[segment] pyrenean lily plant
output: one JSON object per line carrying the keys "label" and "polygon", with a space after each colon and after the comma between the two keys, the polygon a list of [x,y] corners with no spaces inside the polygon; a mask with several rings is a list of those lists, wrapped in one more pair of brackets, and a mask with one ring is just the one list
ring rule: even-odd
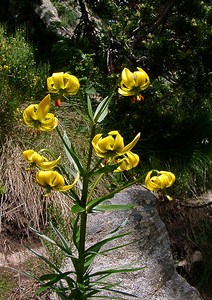
{"label": "pyrenean lily plant", "polygon": [[[124,139],[117,130],[110,131],[105,137],[100,133],[96,133],[98,125],[104,120],[108,113],[108,107],[119,84],[118,92],[123,96],[133,96],[139,101],[141,97],[141,92],[149,86],[150,82],[147,73],[141,68],[134,72],[126,68],[122,72],[121,77],[110,95],[101,101],[94,110],[91,99],[87,96],[87,113],[85,117],[89,122],[89,129],[90,139],[88,143],[87,159],[85,165],[81,161],[77,152],[66,134],[61,131],[59,119],[49,112],[51,107],[51,92],[59,96],[55,104],[59,107],[61,99],[77,94],[80,87],[78,78],[68,73],[55,73],[47,79],[47,86],[49,93],[39,104],[31,104],[23,111],[23,120],[28,128],[37,132],[56,130],[64,146],[65,153],[73,169],[69,174],[65,171],[61,161],[61,157],[49,159],[46,155],[52,152],[44,148],[38,153],[32,149],[23,150],[23,156],[30,168],[36,168],[37,172],[35,177],[38,184],[44,188],[46,197],[51,191],[64,192],[67,197],[71,198],[73,204],[70,210],[72,217],[72,234],[71,241],[67,241],[59,230],[51,224],[53,230],[55,234],[55,239],[50,238],[34,229],[35,233],[40,237],[58,247],[71,262],[70,270],[63,272],[51,259],[31,250],[52,268],[52,272],[37,278],[27,274],[41,283],[38,293],[50,288],[62,299],[84,300],[98,297],[102,298],[123,299],[128,295],[131,299],[137,297],[127,292],[116,288],[117,283],[108,283],[108,277],[115,273],[136,271],[141,268],[121,267],[117,269],[108,269],[96,272],[91,268],[96,256],[103,253],[102,247],[111,241],[123,237],[127,233],[121,233],[116,229],[106,237],[86,248],[86,234],[88,217],[92,219],[92,213],[111,210],[131,209],[132,205],[105,205],[104,201],[109,199],[122,189],[144,178],[140,177],[136,181],[129,182],[107,194],[96,198],[94,192],[105,173],[124,172],[136,167],[139,163],[139,156],[131,150],[139,142],[140,134],[139,132],[130,143],[125,146]],[[145,180],[146,187],[153,191],[159,191],[171,186],[175,180],[175,176],[170,172],[153,170],[148,173]],[[108,292],[112,292],[116,296],[108,296]],[[109,249],[106,251],[111,251],[117,248]],[[96,158],[92,158],[95,152]]]}

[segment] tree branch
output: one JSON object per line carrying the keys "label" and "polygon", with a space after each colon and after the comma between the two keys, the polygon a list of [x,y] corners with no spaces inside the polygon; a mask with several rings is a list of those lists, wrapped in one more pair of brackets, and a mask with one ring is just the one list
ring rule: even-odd
{"label": "tree branch", "polygon": [[[142,39],[150,33],[153,33],[161,23],[165,20],[172,9],[177,1],[178,0],[172,0],[164,10],[160,16],[159,16],[150,29],[145,32],[145,33],[138,35],[134,41],[134,45],[138,44]],[[142,29],[142,28],[141,24],[140,26],[136,28],[133,32],[133,35],[137,32]]]}

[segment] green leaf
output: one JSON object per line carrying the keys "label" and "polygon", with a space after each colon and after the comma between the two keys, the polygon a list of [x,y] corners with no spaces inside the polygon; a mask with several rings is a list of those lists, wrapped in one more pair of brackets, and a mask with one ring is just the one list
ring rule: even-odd
{"label": "green leaf", "polygon": [[115,170],[120,166],[122,162],[118,162],[120,163],[113,164],[109,164],[94,171],[92,171],[90,172],[90,176],[96,176],[100,174],[105,173],[105,174],[108,173],[113,172]]}
{"label": "green leaf", "polygon": [[107,252],[115,250],[121,248],[128,246],[135,243],[135,241],[134,241],[124,244],[119,245],[115,247],[110,248],[100,252],[98,253],[101,254],[101,255]]}
{"label": "green leaf", "polygon": [[29,278],[30,278],[39,282],[39,278],[36,277],[28,272],[24,271],[11,267],[6,267],[9,269],[19,273],[23,275],[28,277]]}
{"label": "green leaf", "polygon": [[59,232],[59,230],[55,227],[54,226],[52,222],[50,222],[50,225],[53,230],[61,242],[63,246],[70,254],[72,253],[69,245],[69,242],[67,242],[63,235]]}
{"label": "green leaf", "polygon": [[[68,257],[70,257],[75,268],[76,260],[77,260],[75,256],[73,256],[72,251],[68,243],[64,238],[60,232],[50,223],[50,224],[53,229],[55,233],[58,237],[62,243],[62,245],[55,241],[40,233],[36,230],[32,228],[31,229],[38,235],[42,238],[55,245],[59,248],[65,253],[66,253]],[[31,249],[30,250],[31,252]]]}
{"label": "green leaf", "polygon": [[66,155],[70,163],[74,168],[77,172],[80,172],[82,168],[81,164],[77,155],[70,140],[69,139],[65,131],[64,131],[63,135],[63,139],[65,143],[64,148]]}
{"label": "green leaf", "polygon": [[68,281],[70,289],[71,287],[72,289],[75,285],[75,281],[70,277],[66,275],[73,274],[75,273],[70,271],[69,272],[65,272],[60,274],[54,274],[54,273],[42,275],[39,279],[43,282],[47,280],[50,280],[44,284],[38,289],[37,293],[41,293],[43,291],[48,288],[54,289],[53,285],[59,281],[60,281],[60,285],[62,283],[61,280],[63,279],[67,281]]}
{"label": "green leaf", "polygon": [[[78,172],[82,175],[84,174],[84,170],[76,153],[65,131],[63,135],[62,135],[57,126],[56,129],[63,143],[65,151],[70,162],[70,164],[72,164],[77,172]],[[75,177],[75,174],[74,175]]]}
{"label": "green leaf", "polygon": [[43,285],[36,290],[36,294],[39,294],[45,291],[51,287],[50,285],[45,285],[47,284]]}
{"label": "green leaf", "polygon": [[111,296],[106,296],[102,295],[104,296],[94,296],[91,298],[96,298],[101,299],[99,298],[105,299],[120,300],[126,300],[126,298],[123,298]]}
{"label": "green leaf", "polygon": [[26,246],[27,250],[28,249],[33,253],[39,258],[42,260],[48,265],[52,268],[59,273],[62,273],[58,267],[53,263],[51,262],[45,257],[38,252],[34,250],[29,248]]}
{"label": "green leaf", "polygon": [[87,87],[86,87],[85,91],[87,95],[96,95],[97,93],[96,89],[91,85]]}
{"label": "green leaf", "polygon": [[114,194],[110,195],[112,194],[107,194],[109,195],[106,195],[102,197],[93,199],[87,204],[86,208],[86,212],[89,213],[92,211],[94,207],[95,207],[104,201],[113,197]]}
{"label": "green leaf", "polygon": [[96,109],[96,110],[94,114],[94,121],[99,123],[102,122],[107,115],[109,110],[108,109],[109,104],[111,100],[111,97],[107,97],[103,99],[99,104]]}
{"label": "green leaf", "polygon": [[122,186],[121,187],[114,190],[108,194],[102,197],[93,199],[89,202],[86,208],[87,213],[91,212],[93,208],[101,203],[105,200],[112,198],[115,194],[121,191],[126,188],[131,186],[136,183],[142,179],[147,175],[145,174],[144,174],[137,179],[127,183]]}
{"label": "green leaf", "polygon": [[[70,274],[74,274],[76,272],[68,271],[70,272],[66,272],[59,274],[52,273],[48,274],[46,274],[39,277],[40,281],[44,281],[49,280],[49,282],[45,284],[47,284],[52,285],[57,282],[66,277]],[[75,282],[70,276],[69,279],[71,279],[72,283],[74,284]]]}
{"label": "green leaf", "polygon": [[56,242],[50,238],[43,234],[37,230],[29,226],[29,228],[33,231],[35,231],[33,232],[41,238],[44,239],[52,244],[56,245]]}
{"label": "green leaf", "polygon": [[102,246],[111,241],[125,236],[129,234],[130,233],[122,233],[124,234],[114,235],[109,235],[108,237],[93,245],[86,250],[84,254],[85,262],[84,266],[85,266],[86,269],[91,265],[94,259],[98,253]]}
{"label": "green leaf", "polygon": [[114,211],[121,210],[128,210],[133,208],[134,206],[132,204],[129,204],[125,205],[97,205],[93,211],[101,211],[103,212],[108,211],[112,211],[116,210]]}
{"label": "green leaf", "polygon": [[90,98],[88,94],[87,97],[87,102],[88,114],[91,120],[93,121],[94,118],[93,111]]}
{"label": "green leaf", "polygon": [[[57,292],[59,290],[61,292],[67,290],[67,289],[63,287],[63,285],[61,281],[61,279],[67,279],[67,274],[70,274],[70,272],[64,272],[66,273],[58,274],[48,274],[41,276],[44,278],[40,280],[44,281],[47,280],[47,277],[50,277],[51,280],[43,284],[36,292],[36,294],[38,294],[44,291],[49,288],[54,291]],[[68,277],[68,278],[72,280],[71,284],[71,288],[73,288],[75,286],[75,282],[72,278]],[[60,286],[61,287],[57,288],[58,287],[53,285],[58,282],[59,280]],[[49,276],[49,275],[53,275],[54,276]]]}
{"label": "green leaf", "polygon": [[72,206],[71,211],[73,213],[81,213],[85,211],[85,208],[84,208],[77,204],[76,204]]}
{"label": "green leaf", "polygon": [[[114,293],[117,293],[122,295],[129,296],[134,298],[138,298],[138,296],[134,295],[133,294],[121,291],[108,288],[103,288],[100,290],[107,291]],[[122,298],[118,297],[120,298],[113,297],[112,299],[125,299],[127,298]]]}
{"label": "green leaf", "polygon": [[79,215],[78,214],[75,220],[73,216],[72,219],[72,227],[73,237],[72,235],[73,242],[77,249],[79,249],[80,232],[80,229],[78,223],[79,219]]}
{"label": "green leaf", "polygon": [[112,269],[108,269],[101,271],[95,272],[97,273],[89,274],[90,278],[91,277],[107,274],[108,275],[110,274],[125,273],[133,272],[142,270],[145,267],[140,267],[138,268],[128,268]]}
{"label": "green leaf", "polygon": [[[112,288],[117,287],[115,288],[119,287],[123,289],[125,288],[118,283],[120,282],[112,283],[112,284],[107,282],[103,282],[102,284],[104,285],[103,287],[93,288],[89,290],[88,294],[85,295],[88,297],[96,298],[119,299],[125,299],[127,298],[122,298],[115,296],[104,296],[106,295],[98,296],[100,295],[96,296],[93,295],[97,294],[101,292],[107,291],[111,292],[115,294],[116,293],[121,294],[125,296],[129,296],[134,298],[138,298],[137,296],[130,293],[125,292],[120,290],[114,289]],[[96,282],[97,285],[101,285],[101,284],[101,282]],[[95,282],[94,283],[95,285]]]}

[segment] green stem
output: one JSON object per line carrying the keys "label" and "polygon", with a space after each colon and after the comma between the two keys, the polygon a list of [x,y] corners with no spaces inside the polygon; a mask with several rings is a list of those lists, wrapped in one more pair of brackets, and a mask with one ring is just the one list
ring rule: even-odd
{"label": "green stem", "polygon": [[[80,264],[77,276],[77,280],[78,284],[83,284],[84,270],[84,260],[85,246],[86,236],[87,216],[87,212],[85,211],[81,213],[80,226],[80,237],[78,253],[79,264]],[[89,173],[91,165],[92,153],[92,140],[95,134],[95,130],[96,128],[95,124],[92,124],[91,129],[90,140],[89,147],[87,164],[86,171],[83,177],[83,186],[81,200],[81,206],[85,208],[86,208],[87,198],[88,198],[89,178]]]}

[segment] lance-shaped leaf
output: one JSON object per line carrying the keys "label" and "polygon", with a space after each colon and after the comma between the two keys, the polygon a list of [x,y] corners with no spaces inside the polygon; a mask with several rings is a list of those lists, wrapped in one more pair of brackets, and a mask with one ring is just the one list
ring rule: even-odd
{"label": "lance-shaped leaf", "polygon": [[91,101],[89,95],[87,95],[87,104],[88,114],[92,122],[94,120],[93,109],[92,108]]}
{"label": "lance-shaped leaf", "polygon": [[102,246],[111,241],[125,236],[129,234],[130,233],[122,233],[124,234],[114,235],[110,236],[93,245],[86,250],[84,254],[85,261],[85,265],[84,265],[86,269],[91,265],[95,257],[98,253]]}
{"label": "lance-shaped leaf", "polygon": [[73,216],[71,223],[72,229],[72,236],[73,242],[76,248],[79,249],[80,232],[80,229],[78,224],[79,218],[79,213],[76,218],[75,220]]}
{"label": "lance-shaped leaf", "polygon": [[125,273],[133,272],[142,270],[145,267],[140,267],[136,268],[128,268],[112,269],[108,269],[101,271],[95,272],[97,273],[89,274],[90,277],[93,277],[106,274],[108,275],[110,274]]}
{"label": "lance-shaped leaf", "polygon": [[[116,294],[120,294],[124,296],[136,298],[137,298],[139,297],[135,295],[130,293],[125,292],[111,288],[98,288],[100,289],[95,289],[93,293],[90,293],[92,294],[90,295],[100,293],[100,292],[102,293],[103,291],[110,292]],[[98,298],[108,299],[119,300],[124,299],[126,300],[126,297],[122,298],[123,297],[119,297],[112,295],[114,296],[104,296],[106,295],[101,296],[97,295],[99,296],[92,296],[92,298],[96,298],[100,299]]]}
{"label": "lance-shaped leaf", "polygon": [[[65,279],[69,276],[66,276],[75,273],[71,271],[70,271],[68,272],[67,272],[59,274],[51,273],[43,275],[39,277],[39,280],[43,282],[48,280],[48,282],[47,282],[40,287],[37,292],[37,293],[41,293],[42,292],[48,288],[52,288],[54,284],[63,279]],[[71,282],[71,288],[74,287],[75,283],[75,282],[70,276],[69,278],[69,285]]]}
{"label": "lance-shaped leaf", "polygon": [[72,144],[65,131],[64,130],[63,137],[63,138],[65,142],[64,149],[67,157],[69,161],[71,166],[73,166],[76,171],[76,172],[80,172],[80,169],[81,165],[79,161],[78,157],[74,149]]}
{"label": "lance-shaped leaf", "polygon": [[63,246],[67,251],[71,253],[70,244],[59,231],[53,224],[54,223],[50,222],[50,225],[54,232],[61,242]]}
{"label": "lance-shaped leaf", "polygon": [[[52,244],[53,244],[59,248],[70,258],[75,269],[76,269],[77,259],[72,253],[72,251],[68,243],[59,231],[51,224],[52,227],[55,233],[58,237],[62,243],[62,244],[59,243],[50,238],[36,230],[30,227],[30,229],[34,231],[40,238],[44,239]],[[28,250],[32,251],[31,249]]]}
{"label": "lance-shaped leaf", "polygon": [[[116,293],[117,290],[113,290],[114,286],[116,289],[117,287],[120,288],[124,289],[126,287],[121,286],[119,282],[112,282],[114,283],[107,282],[103,282],[95,281],[90,284],[90,286],[92,286],[92,288],[90,288],[87,294],[85,295],[88,297],[96,298],[97,297],[98,299],[100,298],[116,299],[125,299],[127,298],[122,298],[114,296],[95,296],[94,295],[101,293],[101,295],[103,291],[111,291],[112,293]],[[129,296],[131,296],[136,298],[138,297],[132,294],[128,293],[126,294]],[[96,284],[99,287],[95,287]],[[123,293],[122,291],[119,292]]]}
{"label": "lance-shaped leaf", "polygon": [[76,153],[65,131],[63,135],[62,135],[57,127],[57,131],[60,137],[63,142],[64,147],[65,151],[65,152],[70,163],[74,168],[75,169],[75,173],[73,173],[74,177],[76,174],[76,173],[80,173],[82,175],[84,174],[84,170]]}
{"label": "lance-shaped leaf", "polygon": [[128,204],[124,205],[98,205],[92,210],[95,211],[103,211],[101,212],[110,211],[125,210],[133,209],[131,208],[135,207],[131,204]]}
{"label": "lance-shaped leaf", "polygon": [[56,245],[56,242],[47,236],[43,234],[37,230],[31,227],[29,227],[33,232],[41,238],[44,239],[50,243]]}
{"label": "lance-shaped leaf", "polygon": [[58,267],[53,263],[49,261],[50,260],[38,252],[33,249],[29,248],[26,246],[26,248],[27,248],[39,258],[42,260],[48,265],[56,271],[61,274],[62,274],[62,273]]}
{"label": "lance-shaped leaf", "polygon": [[89,175],[92,176],[96,176],[103,173],[108,174],[106,173],[111,173],[115,170],[120,166],[122,162],[118,162],[120,163],[112,164],[107,164],[107,165],[96,170],[90,172]]}
{"label": "lance-shaped leaf", "polygon": [[107,97],[102,100],[97,107],[96,110],[94,114],[94,121],[99,123],[102,122],[107,115],[109,111],[108,108],[111,100],[116,90],[118,85],[119,85],[121,78],[118,78],[115,84]]}
{"label": "lance-shaped leaf", "polygon": [[107,97],[105,98],[101,101],[97,107],[95,112],[94,115],[94,122],[97,123],[97,122],[99,123],[103,121],[107,115],[109,111],[108,108],[109,104],[111,100],[111,97]]}
{"label": "lance-shaped leaf", "polygon": [[92,199],[88,204],[86,207],[86,212],[89,213],[98,205],[104,201],[113,197],[115,193],[113,194],[114,193],[110,194],[112,193],[109,194],[99,198]]}
{"label": "lance-shaped leaf", "polygon": [[84,211],[86,211],[84,210],[86,209],[81,206],[77,204],[76,204],[72,206],[71,211],[73,213],[82,213]]}
{"label": "lance-shaped leaf", "polygon": [[141,177],[137,179],[130,182],[128,182],[119,188],[116,189],[112,191],[108,194],[99,198],[92,199],[87,205],[86,208],[86,212],[89,213],[98,205],[104,201],[109,199],[111,198],[117,193],[128,187],[129,187],[141,180],[146,175],[142,175]]}

